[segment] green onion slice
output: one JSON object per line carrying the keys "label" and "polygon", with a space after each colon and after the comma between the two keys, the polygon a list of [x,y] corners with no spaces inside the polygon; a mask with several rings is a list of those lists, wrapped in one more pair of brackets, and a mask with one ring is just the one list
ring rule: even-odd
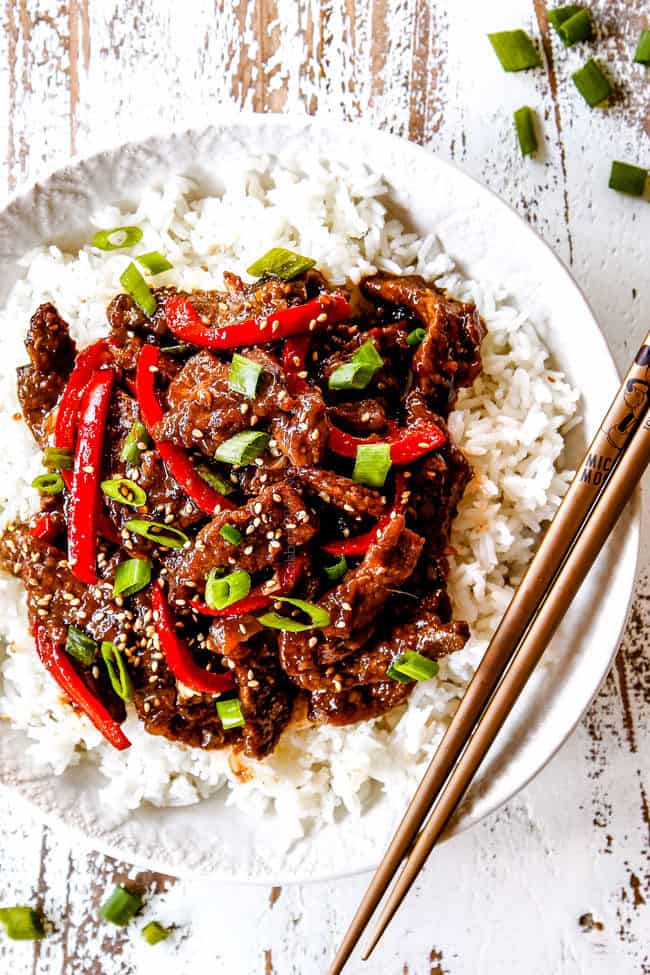
{"label": "green onion slice", "polygon": [[135,420],[125,440],[120,453],[120,459],[125,462],[135,466],[140,462],[142,452],[150,446],[150,440],[146,429],[143,423]]}
{"label": "green onion slice", "polygon": [[81,630],[71,624],[68,628],[65,646],[65,650],[68,655],[76,659],[86,666],[90,666],[94,661],[97,655],[98,650],[97,643],[90,637]]}
{"label": "green onion slice", "polygon": [[92,239],[92,245],[97,248],[106,251],[111,251],[133,246],[141,240],[143,235],[142,230],[136,226],[121,226],[110,229],[97,231]]}
{"label": "green onion slice", "polygon": [[643,196],[645,189],[648,172],[646,169],[630,164],[618,161],[614,161],[612,164],[608,186],[612,189],[637,197]]}
{"label": "green onion slice", "polygon": [[127,670],[122,651],[113,643],[109,641],[104,641],[101,645],[101,654],[107,669],[110,681],[114,691],[123,701],[130,701],[132,698],[132,687],[130,678]]}
{"label": "green onion slice", "polygon": [[307,624],[301,623],[294,619],[282,616],[273,612],[261,615],[258,619],[261,624],[268,627],[289,632],[301,632],[315,628],[323,628],[329,626],[331,619],[329,612],[314,604],[303,600],[286,597],[278,597],[276,602],[285,603],[302,611],[309,617],[311,622]]}
{"label": "green onion slice", "polygon": [[437,674],[439,668],[437,662],[430,659],[415,651],[409,651],[397,657],[387,672],[388,676],[403,683],[430,679]]}
{"label": "green onion slice", "polygon": [[37,476],[31,483],[31,486],[37,490],[42,494],[53,495],[61,493],[64,487],[64,483],[61,475],[57,472],[53,472]]}
{"label": "green onion slice", "polygon": [[329,377],[328,382],[329,387],[333,389],[361,389],[366,388],[372,379],[376,371],[384,366],[384,361],[371,341],[365,341],[354,354],[351,360],[335,369]]}
{"label": "green onion slice", "polygon": [[141,895],[132,892],[121,886],[117,886],[99,910],[101,917],[108,922],[120,926],[125,926],[142,908],[144,901]]}
{"label": "green onion slice", "polygon": [[42,914],[28,906],[13,906],[15,907],[0,908],[0,923],[4,926],[7,937],[13,940],[28,941],[40,940],[46,936]]}
{"label": "green onion slice", "polygon": [[171,935],[171,928],[166,928],[156,921],[151,921],[141,929],[141,937],[150,945],[152,946],[166,939]]}
{"label": "green onion slice", "polygon": [[342,555],[333,565],[327,566],[323,566],[323,571],[328,579],[331,581],[336,581],[344,577],[348,569],[348,563],[346,557]]}
{"label": "green onion slice", "polygon": [[222,462],[239,465],[247,465],[263,454],[270,440],[269,434],[251,429],[237,434],[222,443],[215,452],[215,459]]}
{"label": "green onion slice", "polygon": [[135,260],[153,275],[156,275],[173,268],[173,264],[169,262],[167,258],[158,251],[154,251],[141,255],[137,256]]}
{"label": "green onion slice", "polygon": [[218,715],[222,723],[224,730],[228,730],[245,725],[245,719],[242,712],[240,699],[231,699],[229,700],[218,700],[216,704]]}
{"label": "green onion slice", "polygon": [[133,558],[119,564],[116,569],[113,590],[114,596],[130,596],[144,588],[148,585],[151,579],[151,562],[147,559]]}
{"label": "green onion slice", "polygon": [[53,447],[47,447],[44,451],[42,460],[43,466],[53,471],[68,470],[72,470],[74,461],[72,451]]}
{"label": "green onion slice", "polygon": [[134,263],[130,263],[120,277],[120,282],[125,291],[130,294],[135,302],[149,317],[155,313],[157,305],[156,300],[148,285]]}
{"label": "green onion slice", "polygon": [[172,355],[178,355],[185,354],[191,347],[186,343],[173,343],[175,344],[161,345],[161,353]]}
{"label": "green onion slice", "polygon": [[189,540],[187,535],[181,531],[171,526],[151,521],[137,519],[133,519],[126,522],[124,526],[127,530],[148,540],[162,546],[177,549],[181,549]]}
{"label": "green onion slice", "polygon": [[380,488],[384,486],[386,477],[392,466],[390,444],[364,444],[357,447],[353,478],[356,483],[365,484],[373,487]]}
{"label": "green onion slice", "polygon": [[487,34],[500,63],[506,72],[514,72],[541,66],[541,59],[529,35],[521,29]]}
{"label": "green onion slice", "polygon": [[284,280],[289,280],[315,266],[316,261],[284,248],[278,247],[271,249],[248,268],[247,273],[254,277],[269,276],[276,276]]}
{"label": "green onion slice", "polygon": [[261,365],[238,353],[234,353],[229,372],[229,380],[228,384],[230,389],[235,391],[250,399],[255,398],[259,378],[263,370]]}
{"label": "green onion slice", "polygon": [[135,507],[139,507],[145,504],[147,499],[146,492],[138,485],[133,481],[123,477],[118,477],[101,482],[101,490],[108,497],[120,503]]}
{"label": "green onion slice", "polygon": [[593,23],[589,12],[586,8],[581,8],[572,15],[563,21],[558,28],[558,32],[565,46],[568,47],[580,42],[592,39],[593,35]]}
{"label": "green onion slice", "polygon": [[205,466],[201,465],[196,468],[197,472],[203,480],[211,486],[222,495],[226,495],[231,494],[234,490],[234,485],[230,482],[225,480]]}
{"label": "green onion slice", "polygon": [[573,73],[572,78],[577,88],[589,105],[593,107],[599,105],[612,94],[613,88],[610,82],[594,59],[590,59],[584,66]]}
{"label": "green onion slice", "polygon": [[242,542],[244,537],[240,531],[235,526],[228,524],[224,524],[219,531],[219,535],[229,542],[234,545],[238,545]]}
{"label": "green onion slice", "polygon": [[407,344],[410,346],[418,346],[422,342],[426,335],[426,332],[424,328],[418,327],[410,332],[407,336]]}
{"label": "green onion slice", "polygon": [[225,576],[220,575],[221,569],[211,569],[206,580],[205,593],[205,600],[208,606],[213,609],[222,610],[244,598],[249,594],[251,586],[251,576],[243,570],[237,570]]}
{"label": "green onion slice", "polygon": [[567,20],[583,9],[581,5],[572,4],[547,11],[547,16],[550,23],[559,35],[561,25]]}
{"label": "green onion slice", "polygon": [[523,106],[514,112],[514,121],[521,151],[524,156],[533,154],[538,148],[538,143],[535,129],[534,114],[531,108],[527,106]]}
{"label": "green onion slice", "polygon": [[635,54],[634,61],[645,65],[650,64],[650,30],[643,30],[640,35],[638,45]]}

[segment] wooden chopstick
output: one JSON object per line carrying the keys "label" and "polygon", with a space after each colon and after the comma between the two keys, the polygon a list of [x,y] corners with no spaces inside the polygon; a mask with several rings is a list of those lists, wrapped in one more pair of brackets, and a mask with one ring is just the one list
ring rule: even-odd
{"label": "wooden chopstick", "polygon": [[602,496],[648,407],[648,381],[650,377],[650,331],[627,373],[601,426],[593,439],[564,499],[499,625],[481,662],[363,898],[330,969],[330,975],[339,974],[408,851],[465,746],[478,720],[540,607],[569,552],[584,531],[591,511]]}

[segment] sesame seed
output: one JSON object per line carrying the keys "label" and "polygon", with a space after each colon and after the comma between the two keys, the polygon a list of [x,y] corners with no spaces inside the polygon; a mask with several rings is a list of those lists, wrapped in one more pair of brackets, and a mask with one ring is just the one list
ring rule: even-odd
{"label": "sesame seed", "polygon": [[245,547],[243,551],[245,555],[251,555],[254,549],[253,545],[249,545]]}
{"label": "sesame seed", "polygon": [[324,312],[318,315],[316,320],[321,323],[326,322],[327,320],[327,314]]}
{"label": "sesame seed", "polygon": [[87,465],[82,468],[83,472],[90,475],[94,473],[94,469],[93,465]]}

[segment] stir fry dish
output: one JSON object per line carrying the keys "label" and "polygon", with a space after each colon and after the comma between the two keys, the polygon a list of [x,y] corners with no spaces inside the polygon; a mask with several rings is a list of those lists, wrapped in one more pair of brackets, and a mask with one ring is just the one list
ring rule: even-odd
{"label": "stir fry dish", "polygon": [[[457,302],[420,277],[375,274],[347,291],[331,285],[307,258],[275,247],[249,269],[253,284],[227,272],[221,292],[151,288],[133,263],[120,278],[124,289],[108,305],[108,334],[80,351],[54,305],[42,304],[31,319],[25,343],[30,362],[17,371],[22,416],[43,451],[43,472],[32,484],[41,493],[40,512],[29,521],[8,524],[0,543],[0,565],[23,580],[37,654],[65,696],[118,750],[130,746],[122,726],[129,701],[148,732],[203,749],[231,747],[255,759],[271,754],[288,722],[347,724],[375,718],[406,701],[418,681],[436,677],[439,659],[462,648],[470,635],[467,623],[454,619],[446,586],[451,525],[472,470],[445,425],[459,388],[471,385],[481,370],[482,320],[473,304]],[[152,274],[166,260],[154,252]]]}

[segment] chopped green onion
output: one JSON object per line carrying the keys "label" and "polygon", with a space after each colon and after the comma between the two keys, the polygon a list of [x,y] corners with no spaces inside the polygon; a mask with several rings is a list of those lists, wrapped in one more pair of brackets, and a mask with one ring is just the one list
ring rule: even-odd
{"label": "chopped green onion", "polygon": [[407,344],[410,346],[418,346],[422,342],[426,335],[426,329],[419,327],[411,331],[407,336]]}
{"label": "chopped green onion", "polygon": [[31,486],[40,492],[41,494],[54,495],[61,493],[64,487],[64,483],[60,474],[56,472],[40,475],[31,482]]}
{"label": "chopped green onion", "polygon": [[94,661],[97,655],[98,648],[96,642],[81,630],[71,624],[68,628],[65,646],[65,650],[68,655],[76,659],[86,666],[90,666]]}
{"label": "chopped green onion", "polygon": [[148,316],[152,316],[156,310],[157,304],[154,296],[139,270],[138,270],[134,263],[130,263],[120,277],[120,282],[125,291],[130,294],[135,302]]}
{"label": "chopped green onion", "polygon": [[104,641],[101,645],[101,654],[105,664],[112,687],[116,694],[124,701],[130,701],[132,698],[132,688],[131,681],[124,660],[122,652],[115,644],[109,641]]}
{"label": "chopped green onion", "polygon": [[215,452],[215,459],[222,462],[239,465],[247,465],[263,454],[270,440],[269,434],[251,429],[237,434],[222,443]]}
{"label": "chopped green onion", "polygon": [[521,151],[524,156],[532,154],[538,149],[538,143],[535,129],[534,118],[534,114],[531,108],[527,106],[523,106],[514,112],[514,121]]}
{"label": "chopped green onion", "polygon": [[72,470],[74,462],[72,451],[53,447],[47,447],[44,451],[42,460],[43,466],[51,470],[57,471],[64,470]]}
{"label": "chopped green onion", "polygon": [[316,261],[305,257],[285,248],[278,247],[271,249],[248,268],[247,273],[255,277],[271,275],[276,276],[284,280],[289,280],[315,266]]}
{"label": "chopped green onion", "polygon": [[634,61],[645,65],[650,64],[650,30],[643,30],[640,35],[638,45],[635,54]]}
{"label": "chopped green onion", "polygon": [[174,267],[163,254],[157,251],[153,251],[142,255],[137,256],[136,259],[141,265],[153,275],[157,275]]}
{"label": "chopped green onion", "polygon": [[92,237],[92,246],[102,250],[109,251],[130,247],[139,242],[142,238],[143,234],[141,229],[136,226],[123,226],[105,230],[100,230]]}
{"label": "chopped green onion", "polygon": [[229,542],[234,545],[239,545],[242,541],[244,536],[242,534],[235,526],[228,524],[224,524],[219,531],[219,535]]}
{"label": "chopped green onion", "polygon": [[125,926],[142,908],[144,901],[141,895],[132,892],[121,886],[117,886],[99,910],[101,917],[108,922],[120,926]]}
{"label": "chopped green onion", "polygon": [[147,498],[146,492],[138,485],[133,481],[123,477],[119,477],[101,482],[101,490],[108,497],[120,503],[135,507],[145,505]]}
{"label": "chopped green onion", "polygon": [[216,704],[218,715],[222,723],[224,730],[228,730],[245,725],[245,720],[241,708],[241,704],[239,699],[232,699],[228,700],[218,700]]}
{"label": "chopped green onion", "polygon": [[310,619],[310,624],[303,624],[294,619],[282,616],[273,612],[259,616],[258,621],[264,626],[289,632],[302,632],[310,629],[327,627],[330,623],[331,619],[329,612],[314,604],[303,600],[286,597],[277,597],[277,602],[286,603],[304,612]]}
{"label": "chopped green onion", "polygon": [[116,569],[113,590],[114,596],[130,596],[147,586],[151,579],[151,562],[147,559],[133,558],[119,564]]}
{"label": "chopped green onion", "polygon": [[259,378],[263,370],[262,365],[238,353],[234,353],[229,372],[229,379],[228,384],[230,389],[239,393],[250,399],[255,398]]}
{"label": "chopped green onion", "polygon": [[178,355],[185,354],[189,350],[190,346],[186,343],[174,343],[176,344],[165,345],[161,345],[161,353],[172,355]]}
{"label": "chopped green onion", "polygon": [[428,680],[435,676],[438,672],[438,663],[414,651],[408,651],[397,657],[387,672],[388,676],[401,682]]}
{"label": "chopped green onion", "polygon": [[384,361],[371,341],[365,341],[354,354],[351,360],[335,369],[329,377],[328,384],[330,389],[361,389],[366,388],[372,379],[376,371],[384,366]]}
{"label": "chopped green onion", "polygon": [[171,928],[166,928],[156,921],[151,921],[141,929],[141,936],[148,944],[152,946],[166,939],[171,935]]}
{"label": "chopped green onion", "polygon": [[613,90],[611,83],[594,60],[590,59],[582,68],[573,73],[572,78],[579,91],[590,106],[594,107],[602,103],[612,94]]}
{"label": "chopped green onion", "polygon": [[577,5],[573,4],[562,7],[556,8],[547,12],[547,16],[549,21],[559,35],[560,33],[560,28],[562,24],[583,9],[582,5]]}
{"label": "chopped green onion", "polygon": [[200,477],[221,494],[228,495],[234,491],[234,485],[228,481],[225,480],[205,466],[201,465],[196,468]]}
{"label": "chopped green onion", "polygon": [[210,608],[221,610],[243,599],[249,594],[251,586],[251,577],[245,570],[236,570],[225,576],[218,574],[223,570],[217,569],[211,569],[206,580],[205,593],[205,601]]}
{"label": "chopped green onion", "polygon": [[5,928],[6,934],[11,940],[34,941],[46,937],[42,914],[27,906],[16,906],[5,908],[0,908],[0,922]]}
{"label": "chopped green onion", "polygon": [[177,549],[182,549],[189,540],[187,535],[181,531],[172,527],[172,526],[151,521],[137,519],[133,519],[126,522],[124,526],[126,530],[130,531],[155,543],[162,546]]}
{"label": "chopped green onion", "polygon": [[373,487],[380,488],[384,486],[386,477],[392,466],[390,444],[364,444],[357,447],[353,478],[356,483],[365,484]]}
{"label": "chopped green onion", "polygon": [[327,566],[323,566],[323,570],[327,578],[331,581],[336,581],[342,578],[348,570],[348,565],[346,557],[343,554],[333,565]]}
{"label": "chopped green onion", "polygon": [[608,185],[611,189],[631,195],[640,197],[644,194],[648,172],[647,170],[637,166],[618,161],[613,161]]}
{"label": "chopped green onion", "polygon": [[505,71],[514,72],[540,66],[541,60],[533,42],[525,31],[518,29],[517,30],[500,32],[488,34],[489,39],[500,62]]}
{"label": "chopped green onion", "polygon": [[142,452],[147,449],[150,444],[149,436],[143,423],[135,420],[125,440],[120,453],[120,459],[125,462],[135,466],[140,462]]}
{"label": "chopped green onion", "polygon": [[572,16],[567,18],[559,25],[558,32],[565,46],[568,47],[580,42],[592,39],[593,35],[593,24],[589,11],[584,8],[577,10]]}

